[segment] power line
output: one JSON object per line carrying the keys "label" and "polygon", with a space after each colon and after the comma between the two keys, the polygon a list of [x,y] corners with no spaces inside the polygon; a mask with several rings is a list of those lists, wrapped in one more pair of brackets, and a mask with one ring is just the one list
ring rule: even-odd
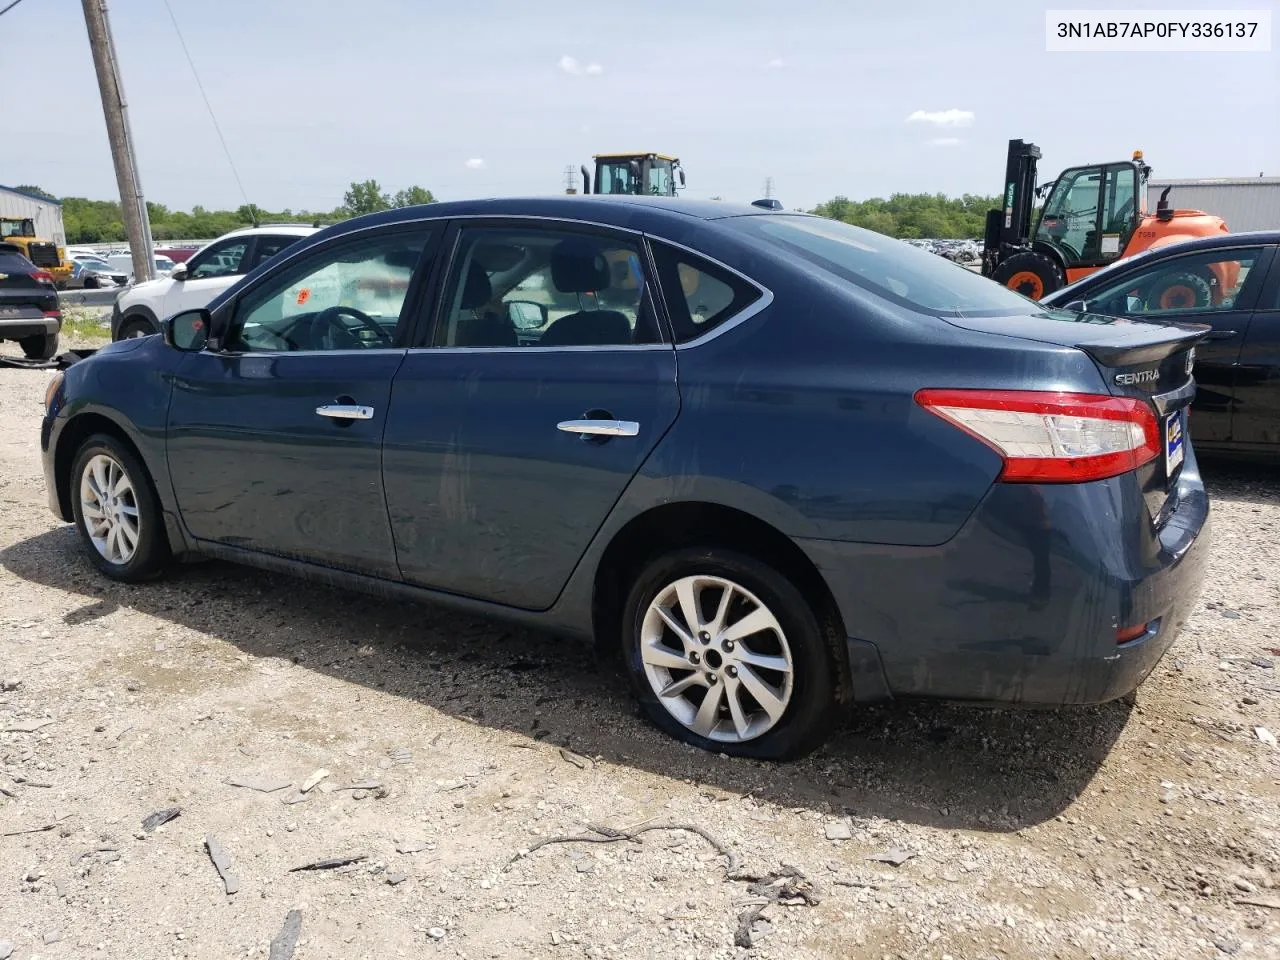
{"label": "power line", "polygon": [[8,12],[18,5],[23,0],[11,0],[13,1],[2,9],[0,9],[0,16]]}
{"label": "power line", "polygon": [[198,88],[205,103],[216,132],[227,158],[228,162],[246,205],[252,206],[235,165],[226,142],[186,44],[182,33],[172,9],[169,0],[164,0],[166,7],[189,65]]}

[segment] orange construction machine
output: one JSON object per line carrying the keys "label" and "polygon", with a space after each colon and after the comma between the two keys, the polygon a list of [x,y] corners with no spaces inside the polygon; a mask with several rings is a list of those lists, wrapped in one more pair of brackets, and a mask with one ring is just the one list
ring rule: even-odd
{"label": "orange construction machine", "polygon": [[[988,211],[981,273],[1035,300],[1108,264],[1143,251],[1185,239],[1228,232],[1224,220],[1201,211],[1172,209],[1168,203],[1169,188],[1161,194],[1155,213],[1147,212],[1147,182],[1151,169],[1136,150],[1131,160],[1072,167],[1062,172],[1056,180],[1036,188],[1036,168],[1042,152],[1036,145],[1013,139],[1009,145],[1002,209]],[[1033,225],[1034,198],[1047,193],[1048,197]]]}

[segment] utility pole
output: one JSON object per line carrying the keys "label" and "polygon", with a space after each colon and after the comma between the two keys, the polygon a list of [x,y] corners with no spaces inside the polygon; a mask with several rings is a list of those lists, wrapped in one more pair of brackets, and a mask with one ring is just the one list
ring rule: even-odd
{"label": "utility pole", "polygon": [[109,26],[106,0],[82,0],[89,41],[94,61],[121,201],[122,213],[132,256],[135,280],[149,280],[154,278],[154,255],[149,219],[138,173],[124,93],[115,49]]}
{"label": "utility pole", "polygon": [[774,180],[772,176],[765,177],[764,186],[764,192],[765,198],[773,199],[774,193]]}

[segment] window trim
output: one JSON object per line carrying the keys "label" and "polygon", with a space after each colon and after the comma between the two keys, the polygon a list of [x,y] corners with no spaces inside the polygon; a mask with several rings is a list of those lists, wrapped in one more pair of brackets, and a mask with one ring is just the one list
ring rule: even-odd
{"label": "window trim", "polygon": [[[646,235],[646,240],[651,241],[649,245],[650,267],[657,277],[656,259],[652,250],[652,243],[660,243],[709,263],[757,289],[761,295],[741,311],[696,338],[681,343],[675,341],[675,350],[682,351],[700,346],[733,329],[768,309],[774,298],[772,290],[746,274],[703,252],[688,246],[657,235]],[[663,300],[663,308],[674,343],[674,330],[670,322],[670,312],[665,299],[667,295],[659,279],[659,290]]]}
{"label": "window trim", "polygon": [[[504,215],[481,214],[452,217],[441,246],[448,247],[448,254],[439,258],[437,272],[433,277],[432,300],[427,320],[409,346],[410,353],[440,352],[497,354],[504,353],[534,354],[560,352],[670,351],[673,347],[673,339],[664,301],[654,296],[653,289],[656,284],[660,290],[646,236],[642,231],[585,220],[537,215]],[[578,231],[606,237],[623,238],[637,247],[645,274],[645,296],[655,316],[662,342],[650,344],[612,344],[545,346],[499,346],[495,347],[453,346],[435,343],[443,324],[452,288],[450,283],[455,263],[459,257],[464,229],[478,227],[485,229],[519,228],[528,224],[536,224],[529,229]]]}
{"label": "window trim", "polygon": [[[429,278],[423,275],[424,262],[434,254],[443,232],[430,225],[447,218],[423,218],[373,226],[345,232],[291,253],[271,270],[238,289],[212,311],[213,329],[206,350],[227,356],[323,356],[366,355],[372,351],[368,348],[321,351],[237,351],[224,348],[223,341],[244,299],[273,278],[295,266],[293,262],[299,258],[321,253],[345,244],[370,239],[369,233],[389,235],[426,231],[426,242],[411,275],[410,285],[403,302],[392,343],[377,351],[404,350],[408,340],[417,327],[418,316],[422,309],[422,297]],[[296,244],[281,252],[291,251]]]}
{"label": "window trim", "polygon": [[[1264,267],[1264,274],[1268,272],[1266,268],[1275,245],[1267,243],[1243,243],[1231,246],[1185,251],[1177,256],[1142,265],[1111,278],[1110,282],[1102,283],[1091,292],[1082,292],[1078,298],[1091,302],[1107,290],[1130,283],[1139,276],[1149,272],[1178,270],[1178,263],[1194,258],[1217,257],[1230,260],[1232,254],[1248,250],[1259,250],[1257,264]],[[1241,291],[1242,296],[1248,294],[1246,299],[1238,301],[1228,310],[1210,308],[1192,309],[1160,315],[1141,315],[1152,320],[1160,320],[1166,317],[1171,320],[1196,314],[1228,315],[1256,310],[1262,288],[1268,278],[1265,276],[1255,284],[1247,280]],[[1140,315],[1124,313],[1125,318]]]}

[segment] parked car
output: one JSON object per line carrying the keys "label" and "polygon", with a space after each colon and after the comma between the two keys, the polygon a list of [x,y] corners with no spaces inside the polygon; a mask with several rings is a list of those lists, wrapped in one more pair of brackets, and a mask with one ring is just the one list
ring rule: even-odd
{"label": "parked car", "polygon": [[91,289],[103,287],[121,287],[127,285],[129,278],[127,273],[120,271],[105,260],[95,255],[77,254],[69,254],[69,258],[73,264],[73,271],[67,283],[67,288],[80,288]]}
{"label": "parked car", "polygon": [[0,242],[0,340],[17,341],[28,359],[49,359],[56,355],[62,319],[53,273],[33,264],[25,255],[21,246]]}
{"label": "parked car", "polygon": [[[126,273],[129,281],[134,280],[134,267],[132,254],[127,252],[107,256],[109,263],[117,270]],[[153,253],[153,265],[156,275],[156,279],[168,278],[177,264],[170,257],[157,253]]]}
{"label": "parked car", "polygon": [[52,386],[41,437],[51,510],[76,526],[87,554],[105,576],[130,582],[160,575],[174,556],[214,556],[588,637],[618,649],[645,714],[669,734],[706,749],[754,757],[795,757],[821,742],[840,706],[904,695],[1057,705],[1106,701],[1132,692],[1167,650],[1194,605],[1204,575],[1208,502],[1183,420],[1194,390],[1188,358],[1204,327],[1115,321],[1050,311],[945,259],[850,225],[811,216],[684,199],[569,197],[437,204],[352,219],[298,243],[200,308],[165,319],[160,336],[113,343],[73,366]]}
{"label": "parked car", "polygon": [[174,265],[166,277],[135,284],[117,299],[111,318],[111,332],[113,341],[158,333],[160,320],[174,312],[203,307],[243,276],[299,240],[316,232],[314,227],[283,225],[239,230],[225,235],[203,247],[184,263]]}
{"label": "parked car", "polygon": [[1156,321],[1194,322],[1213,328],[1206,340],[1196,347],[1194,373],[1198,389],[1189,420],[1191,437],[1200,449],[1235,456],[1280,457],[1280,255],[1280,231],[1229,234],[1191,240],[1159,248],[1120,262],[1043,298],[1044,304],[1114,317]]}

